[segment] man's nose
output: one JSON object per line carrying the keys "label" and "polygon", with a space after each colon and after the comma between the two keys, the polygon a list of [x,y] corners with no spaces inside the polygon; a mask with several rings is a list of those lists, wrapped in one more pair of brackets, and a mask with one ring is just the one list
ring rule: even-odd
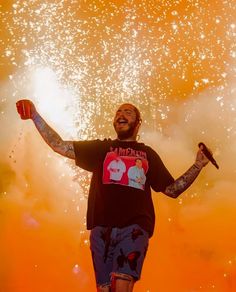
{"label": "man's nose", "polygon": [[125,118],[124,113],[121,112],[117,114],[117,118],[124,118],[124,116]]}

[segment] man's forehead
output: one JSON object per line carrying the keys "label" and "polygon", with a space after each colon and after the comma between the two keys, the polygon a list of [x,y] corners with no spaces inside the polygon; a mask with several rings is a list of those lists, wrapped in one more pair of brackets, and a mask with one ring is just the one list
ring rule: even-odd
{"label": "man's forehead", "polygon": [[127,109],[130,110],[135,111],[135,109],[134,105],[130,104],[126,103],[128,104],[123,104],[117,109],[119,110],[123,110]]}

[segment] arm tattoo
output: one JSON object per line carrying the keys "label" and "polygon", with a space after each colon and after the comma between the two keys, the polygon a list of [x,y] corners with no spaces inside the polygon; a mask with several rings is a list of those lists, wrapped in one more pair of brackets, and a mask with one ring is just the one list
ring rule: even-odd
{"label": "arm tattoo", "polygon": [[35,125],[45,142],[56,152],[66,157],[73,159],[75,159],[75,155],[72,141],[63,141],[61,137],[52,129],[38,113],[35,113],[32,119]]}
{"label": "arm tattoo", "polygon": [[164,194],[165,194],[173,198],[176,198],[188,188],[194,181],[199,174],[201,170],[202,167],[198,165],[195,163],[180,177],[173,183],[171,185],[167,186],[164,192]]}

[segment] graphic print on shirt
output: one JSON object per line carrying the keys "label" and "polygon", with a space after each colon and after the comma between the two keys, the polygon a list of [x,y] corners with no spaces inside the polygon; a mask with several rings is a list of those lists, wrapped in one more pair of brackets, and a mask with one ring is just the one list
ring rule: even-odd
{"label": "graphic print on shirt", "polygon": [[[129,148],[125,151],[121,151],[119,147],[119,152],[116,147],[116,149],[111,149],[112,151],[107,153],[103,165],[103,184],[118,184],[127,186],[143,190],[145,189],[146,175],[148,168],[148,162],[146,158],[146,153],[141,151],[136,151]],[[123,154],[125,155],[118,155]]]}
{"label": "graphic print on shirt", "polygon": [[110,180],[116,182],[120,181],[122,178],[122,177],[126,170],[126,166],[125,164],[120,157],[116,157],[115,159],[111,161],[107,167],[107,168],[110,173]]}

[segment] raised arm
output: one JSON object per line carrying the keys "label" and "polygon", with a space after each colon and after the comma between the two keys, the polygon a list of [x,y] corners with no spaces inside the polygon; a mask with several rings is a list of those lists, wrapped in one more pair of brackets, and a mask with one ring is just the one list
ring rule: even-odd
{"label": "raised arm", "polygon": [[40,115],[37,111],[33,103],[29,100],[21,100],[16,103],[18,113],[20,114],[21,118],[25,120],[28,119],[32,119],[37,129],[44,140],[54,151],[66,157],[73,159],[75,159],[75,155],[72,141],[64,141],[46,122]]}
{"label": "raised arm", "polygon": [[206,157],[202,152],[200,149],[197,153],[196,161],[195,162],[184,174],[174,181],[171,185],[167,186],[164,192],[163,193],[173,198],[176,198],[181,194],[192,184],[199,174],[201,170],[209,161]]}

